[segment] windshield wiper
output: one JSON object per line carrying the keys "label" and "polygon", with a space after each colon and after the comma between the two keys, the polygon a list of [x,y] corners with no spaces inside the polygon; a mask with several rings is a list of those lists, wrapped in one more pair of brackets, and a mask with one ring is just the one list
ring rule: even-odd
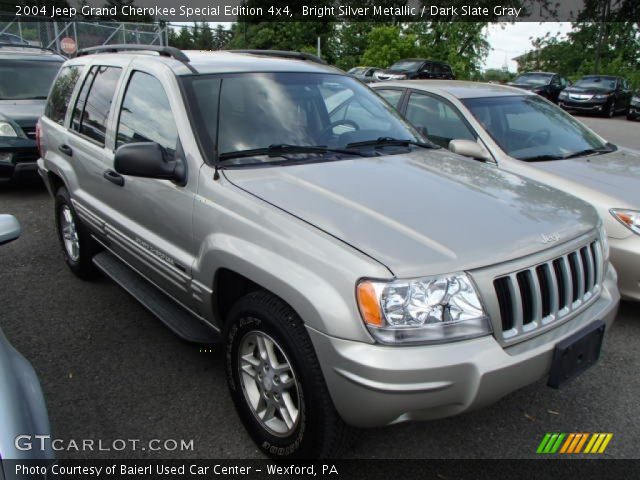
{"label": "windshield wiper", "polygon": [[560,155],[544,154],[542,155],[538,155],[529,157],[519,158],[519,160],[530,162],[556,160],[564,159],[566,157],[564,157]]}
{"label": "windshield wiper", "polygon": [[307,146],[284,144],[275,144],[265,148],[243,150],[232,152],[226,152],[219,155],[219,160],[223,161],[235,158],[242,158],[256,156],[281,157],[287,154],[308,153],[336,153],[360,156],[365,156],[364,154],[356,150],[333,148],[322,146]]}
{"label": "windshield wiper", "polygon": [[407,146],[412,145],[424,148],[433,149],[440,148],[435,145],[428,143],[405,139],[398,139],[391,137],[380,137],[377,139],[350,143],[345,146],[348,148],[354,148],[370,146],[374,147],[395,146]]}
{"label": "windshield wiper", "polygon": [[610,148],[590,148],[592,149],[587,149],[569,154],[562,157],[564,159],[576,158],[576,157],[596,155],[600,154],[609,153],[614,150]]}

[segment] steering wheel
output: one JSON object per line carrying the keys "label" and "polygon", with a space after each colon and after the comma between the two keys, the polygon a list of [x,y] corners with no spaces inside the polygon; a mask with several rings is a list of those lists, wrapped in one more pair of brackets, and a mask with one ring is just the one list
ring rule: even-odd
{"label": "steering wheel", "polygon": [[334,128],[341,125],[351,126],[356,131],[361,130],[358,124],[351,120],[346,119],[342,119],[333,122],[322,130],[319,135],[319,139],[324,139],[328,134],[332,133]]}
{"label": "steering wheel", "polygon": [[[524,141],[524,145],[531,145],[529,144],[538,145],[542,145],[547,144],[550,138],[550,131],[547,129],[539,129],[529,134]],[[534,143],[535,139],[539,139],[540,140]]]}

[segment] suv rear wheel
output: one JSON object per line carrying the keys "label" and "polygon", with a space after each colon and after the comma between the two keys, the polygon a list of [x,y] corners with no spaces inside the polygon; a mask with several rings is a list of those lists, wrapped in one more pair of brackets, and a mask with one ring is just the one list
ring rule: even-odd
{"label": "suv rear wheel", "polygon": [[84,226],[80,221],[75,211],[71,202],[69,193],[65,187],[60,187],[56,193],[55,200],[55,214],[56,226],[64,257],[67,264],[74,274],[81,278],[87,279],[92,278],[95,274],[95,269],[92,262],[92,258],[97,250],[97,244],[91,237]]}
{"label": "suv rear wheel", "polygon": [[277,297],[265,291],[256,291],[245,296],[236,303],[229,314],[226,338],[226,350],[227,380],[235,406],[245,427],[255,442],[265,454],[273,458],[329,458],[337,456],[346,447],[351,431],[340,418],[329,395],[315,352],[302,321],[292,308]]}

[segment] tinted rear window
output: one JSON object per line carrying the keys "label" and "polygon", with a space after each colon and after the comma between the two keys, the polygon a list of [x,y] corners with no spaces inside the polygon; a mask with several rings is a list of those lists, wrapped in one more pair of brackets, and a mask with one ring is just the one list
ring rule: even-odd
{"label": "tinted rear window", "polygon": [[0,62],[0,100],[45,99],[46,99],[52,83],[63,62],[24,60],[4,60]]}
{"label": "tinted rear window", "polygon": [[94,66],[87,77],[79,96],[73,115],[72,128],[82,134],[104,145],[106,132],[106,125],[116,89],[122,69],[117,67]]}
{"label": "tinted rear window", "polygon": [[65,116],[70,99],[82,71],[83,66],[71,66],[63,68],[60,72],[50,93],[48,103],[45,111],[45,115],[61,125],[64,123]]}

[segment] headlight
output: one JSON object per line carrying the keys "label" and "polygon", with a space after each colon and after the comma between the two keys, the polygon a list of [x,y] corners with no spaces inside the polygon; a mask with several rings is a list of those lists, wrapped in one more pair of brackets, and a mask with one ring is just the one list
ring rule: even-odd
{"label": "headlight", "polygon": [[610,212],[614,217],[633,232],[640,235],[640,211],[620,209],[611,209]]}
{"label": "headlight", "polygon": [[395,280],[387,282],[364,280],[357,285],[357,298],[361,314],[367,327],[374,338],[384,344],[437,343],[466,339],[490,334],[492,330],[489,318],[485,313],[475,288],[469,277],[464,272],[454,274],[407,280]]}
{"label": "headlight", "polygon": [[396,75],[392,75],[392,79],[400,80],[401,79],[406,79],[407,77],[407,75],[405,74],[398,74]]}
{"label": "headlight", "polygon": [[632,96],[631,103],[633,105],[639,105],[640,103],[640,97],[636,96],[634,96],[633,98]]}
{"label": "headlight", "polygon": [[568,93],[564,91],[562,91],[561,93],[560,91],[559,98],[563,98],[563,99],[568,97]]}
{"label": "headlight", "polygon": [[595,94],[593,98],[595,99],[604,100],[609,98],[610,96],[610,94]]}
{"label": "headlight", "polygon": [[8,122],[0,121],[0,137],[17,137],[18,135],[16,131],[13,126],[9,123]]}

